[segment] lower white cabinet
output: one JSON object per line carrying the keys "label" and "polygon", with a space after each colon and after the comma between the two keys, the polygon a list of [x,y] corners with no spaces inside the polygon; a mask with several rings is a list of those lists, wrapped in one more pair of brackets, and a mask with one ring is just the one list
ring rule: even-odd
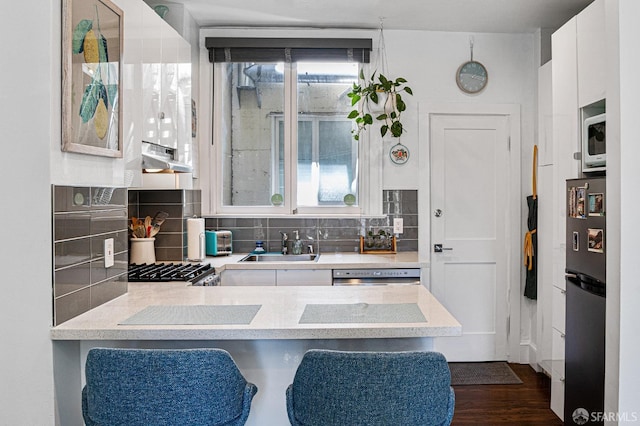
{"label": "lower white cabinet", "polygon": [[562,333],[566,332],[565,331],[565,313],[566,299],[565,290],[555,286],[553,286],[552,295],[552,327]]}
{"label": "lower white cabinet", "polygon": [[221,273],[221,285],[226,286],[276,286],[276,270],[261,270],[247,269],[245,270],[226,270]]}
{"label": "lower white cabinet", "polygon": [[551,391],[552,397],[550,403],[550,408],[560,419],[564,421],[564,377],[552,377],[551,382]]}
{"label": "lower white cabinet", "polygon": [[566,298],[564,290],[554,286],[553,289],[553,307],[552,350],[551,396],[551,409],[560,419],[564,420],[564,391],[565,359],[565,309],[564,302]]}
{"label": "lower white cabinet", "polygon": [[306,270],[302,269],[284,269],[280,270],[258,269],[247,269],[237,270],[224,270],[221,274],[221,285],[226,286],[313,286],[332,286],[332,273],[331,269]]}
{"label": "lower white cabinet", "polygon": [[277,270],[277,279],[276,281],[278,286],[321,286],[325,285],[329,286],[332,285],[332,270],[328,269],[310,270],[289,269],[287,270]]}

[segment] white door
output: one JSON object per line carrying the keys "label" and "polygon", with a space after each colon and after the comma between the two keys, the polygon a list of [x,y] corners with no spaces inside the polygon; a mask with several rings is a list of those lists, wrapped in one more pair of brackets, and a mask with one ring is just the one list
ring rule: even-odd
{"label": "white door", "polygon": [[[462,325],[463,337],[435,339],[435,349],[445,354],[449,361],[474,361],[507,360],[508,310],[508,222],[514,213],[518,221],[520,212],[509,212],[509,117],[505,115],[443,115],[433,114],[430,122],[431,166],[431,291]],[[434,244],[442,244],[442,251],[438,252]]]}

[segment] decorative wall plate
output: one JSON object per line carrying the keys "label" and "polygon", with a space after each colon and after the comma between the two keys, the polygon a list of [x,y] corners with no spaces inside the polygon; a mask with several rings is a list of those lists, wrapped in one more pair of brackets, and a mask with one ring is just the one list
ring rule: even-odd
{"label": "decorative wall plate", "polygon": [[393,163],[398,164],[404,164],[408,161],[409,157],[409,151],[407,147],[400,143],[398,143],[391,148],[389,154],[391,159]]}

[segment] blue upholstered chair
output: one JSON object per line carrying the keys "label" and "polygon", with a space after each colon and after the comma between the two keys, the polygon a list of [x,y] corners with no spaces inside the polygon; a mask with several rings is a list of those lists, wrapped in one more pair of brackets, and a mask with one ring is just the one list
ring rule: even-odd
{"label": "blue upholstered chair", "polygon": [[119,425],[134,426],[185,425],[230,425],[236,426],[244,425],[249,414],[252,399],[258,388],[245,380],[228,352],[218,349],[157,350],[131,349],[112,349],[96,348],[89,351],[86,362],[86,385],[82,392],[82,410],[86,425],[114,426]]}
{"label": "blue upholstered chair", "polygon": [[310,350],[303,356],[292,383],[286,391],[286,401],[289,420],[293,426],[348,426],[367,425],[402,426],[449,425],[453,417],[455,398],[453,389],[450,385],[450,372],[445,356],[436,352],[347,352],[323,350]]}

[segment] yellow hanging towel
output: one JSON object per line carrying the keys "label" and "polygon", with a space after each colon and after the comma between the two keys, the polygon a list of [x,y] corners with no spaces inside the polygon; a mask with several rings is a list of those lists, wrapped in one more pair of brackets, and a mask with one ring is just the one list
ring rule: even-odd
{"label": "yellow hanging towel", "polygon": [[[536,227],[527,231],[525,235],[524,242],[524,264],[527,268],[530,272],[533,268],[533,260],[534,254],[533,236],[537,231],[537,223],[534,223]],[[533,156],[532,188],[533,189],[532,196],[532,200],[537,200],[537,160],[538,150],[537,145],[534,145]]]}

